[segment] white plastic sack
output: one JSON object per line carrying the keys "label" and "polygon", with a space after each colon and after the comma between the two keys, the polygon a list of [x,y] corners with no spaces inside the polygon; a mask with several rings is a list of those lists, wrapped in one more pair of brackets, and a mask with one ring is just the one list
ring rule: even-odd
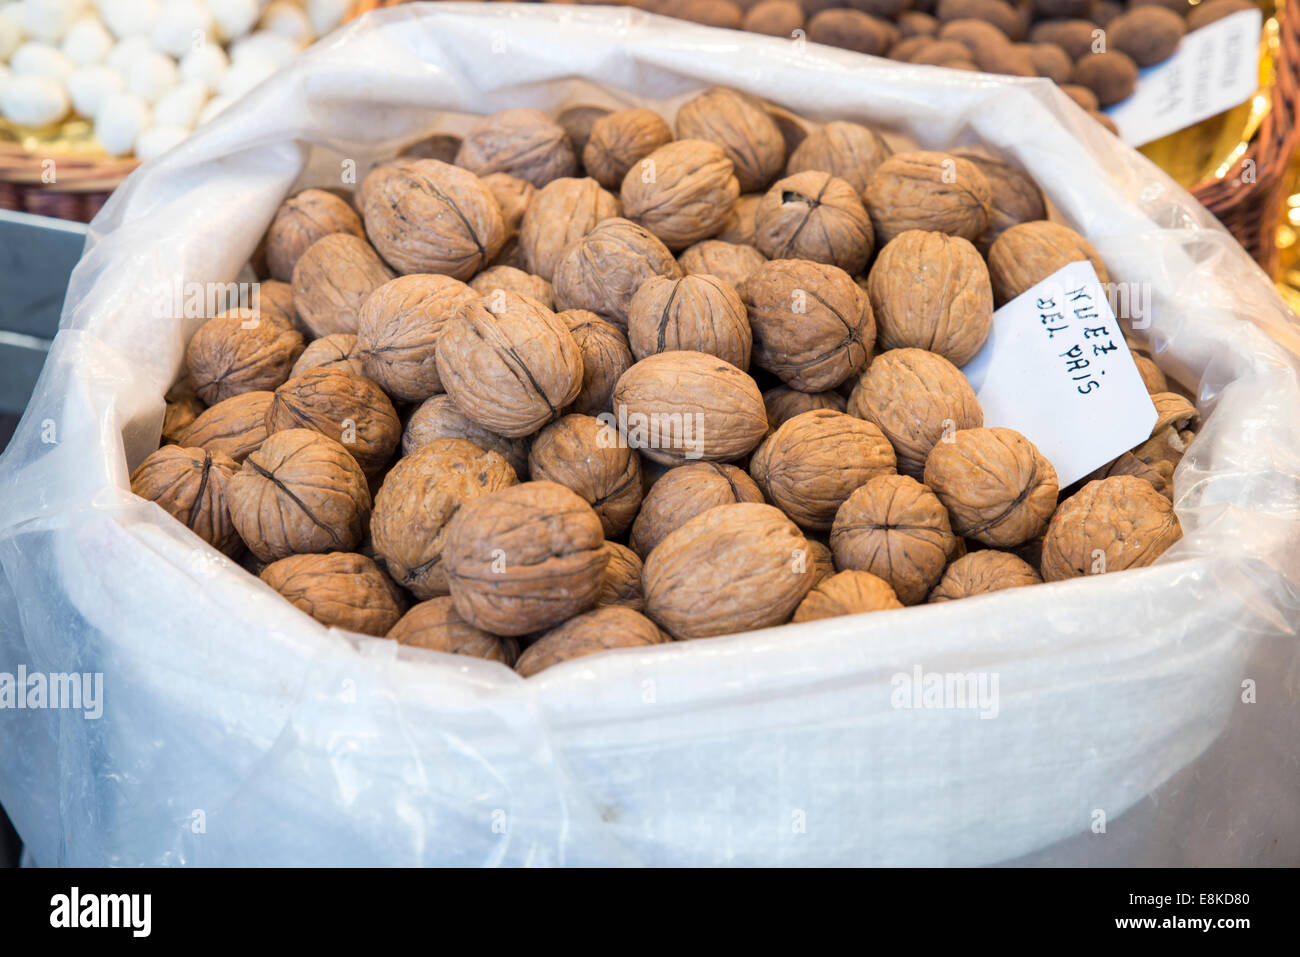
{"label": "white plastic sack", "polygon": [[[1096,125],[1046,81],[1015,81],[896,64],[814,45],[684,24],[621,8],[443,4],[373,15],[325,41],[182,146],[136,173],[99,216],[70,289],[62,327],[27,415],[0,468],[0,672],[103,672],[103,717],[67,710],[0,711],[0,798],[38,864],[985,864],[1015,860],[1040,863],[1259,864],[1300,862],[1297,614],[1300,602],[1300,398],[1293,321],[1263,275],[1190,196]],[[1152,334],[1165,369],[1196,388],[1207,422],[1175,476],[1185,539],[1151,568],[950,603],[579,659],[526,682],[501,666],[326,630],[127,489],[128,471],[156,446],[167,389],[193,327],[152,319],[151,297],[174,280],[233,280],[286,193],[307,184],[336,184],[343,160],[367,166],[462,114],[529,104],[552,112],[577,103],[650,105],[669,116],[692,93],[715,82],[735,85],[813,117],[882,123],[935,148],[980,139],[1020,160],[1065,217],[1097,246],[1115,279],[1150,284],[1155,300]],[[997,676],[997,713],[894,708],[891,677],[916,670]]]}

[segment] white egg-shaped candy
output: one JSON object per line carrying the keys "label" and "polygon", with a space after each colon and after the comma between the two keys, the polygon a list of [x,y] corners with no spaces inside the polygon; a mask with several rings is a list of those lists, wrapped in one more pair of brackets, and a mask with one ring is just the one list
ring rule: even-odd
{"label": "white egg-shaped candy", "polygon": [[87,16],[79,19],[70,26],[62,41],[61,50],[68,58],[81,65],[101,64],[115,45],[112,36],[100,20],[92,16]]}
{"label": "white egg-shaped candy", "polygon": [[187,81],[193,80],[200,81],[210,88],[215,88],[230,62],[226,54],[218,45],[208,43],[185,54],[180,61],[179,70],[181,79]]}
{"label": "white egg-shaped candy", "polygon": [[97,0],[97,5],[104,22],[116,37],[120,39],[149,33],[161,14],[162,4],[157,0]]}
{"label": "white egg-shaped candy", "polygon": [[15,50],[9,60],[9,65],[14,74],[41,76],[61,80],[72,73],[77,65],[57,48],[38,41],[29,41],[24,43]]}
{"label": "white egg-shaped candy", "polygon": [[313,29],[317,36],[322,36],[337,27],[352,4],[353,0],[308,0],[306,8],[307,15]]}
{"label": "white egg-shaped candy", "polygon": [[16,24],[7,19],[0,19],[0,61],[7,60],[11,55],[21,44],[23,40],[23,34]]}
{"label": "white egg-shaped candy", "polygon": [[27,127],[44,127],[58,122],[67,116],[71,106],[60,81],[48,77],[32,74],[14,74],[4,85],[0,93],[0,111],[11,123]]}
{"label": "white egg-shaped candy", "polygon": [[257,0],[209,0],[209,7],[221,34],[227,40],[232,40],[249,32],[257,22],[259,14],[259,5]]}
{"label": "white egg-shaped candy", "polygon": [[94,120],[107,97],[125,91],[126,81],[121,73],[103,65],[91,65],[80,68],[72,73],[65,82],[74,109],[80,116]]}
{"label": "white egg-shaped candy", "polygon": [[179,74],[176,62],[164,54],[154,52],[140,59],[131,65],[127,72],[128,91],[153,104],[179,83]]}
{"label": "white egg-shaped candy", "polygon": [[208,87],[199,80],[184,81],[160,99],[154,106],[153,121],[155,127],[182,127],[188,129],[193,128],[199,114],[210,95]]}
{"label": "white egg-shaped candy", "polygon": [[103,61],[105,65],[120,72],[125,75],[136,61],[154,52],[151,41],[147,36],[135,35],[118,41]]}
{"label": "white egg-shaped candy", "polygon": [[232,65],[247,60],[268,60],[275,63],[277,67],[286,65],[297,56],[300,46],[294,40],[279,34],[263,31],[258,31],[238,40],[231,44],[230,55]]}
{"label": "white egg-shaped candy", "polygon": [[234,102],[230,98],[223,96],[214,96],[204,107],[200,113],[197,122],[197,126],[202,126],[210,121],[229,107]]}
{"label": "white egg-shaped candy", "polygon": [[220,94],[232,100],[239,98],[270,76],[278,71],[279,67],[273,60],[249,57],[241,61],[233,63],[223,76],[217,89]]}
{"label": "white egg-shaped candy", "polygon": [[29,35],[27,27],[27,15],[22,0],[10,0],[10,2],[0,2],[0,20],[12,25],[19,35],[20,39],[24,39]]}
{"label": "white egg-shaped candy", "polygon": [[315,37],[310,21],[300,5],[289,0],[272,0],[263,14],[258,26],[259,30],[287,37],[300,46],[311,42]]}
{"label": "white egg-shaped candy", "polygon": [[81,11],[83,5],[81,0],[25,0],[24,7],[26,18],[26,32],[29,36],[52,43],[60,41]]}
{"label": "white egg-shaped candy", "polygon": [[155,126],[141,132],[134,143],[134,155],[141,160],[150,160],[168,151],[186,139],[190,132],[189,128],[174,126]]}
{"label": "white egg-shaped candy", "polygon": [[179,57],[183,56],[195,47],[196,43],[206,42],[215,36],[215,23],[207,6],[197,0],[168,0],[152,30],[151,37],[157,50]]}
{"label": "white egg-shaped candy", "polygon": [[151,124],[151,112],[148,103],[140,97],[130,93],[117,93],[106,99],[96,116],[95,133],[103,148],[112,155],[125,155],[130,153],[139,134]]}

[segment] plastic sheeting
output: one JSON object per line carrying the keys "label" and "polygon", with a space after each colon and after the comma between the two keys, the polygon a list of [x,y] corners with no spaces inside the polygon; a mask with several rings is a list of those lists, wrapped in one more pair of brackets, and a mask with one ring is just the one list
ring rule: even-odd
{"label": "plastic sheeting", "polygon": [[[52,709],[0,711],[0,797],[38,864],[988,864],[992,863],[1267,864],[1300,862],[1300,676],[1295,629],[1300,603],[1300,398],[1293,319],[1254,263],[1189,195],[1091,121],[1050,84],[906,66],[809,44],[695,26],[624,9],[442,5],[372,15],[326,40],[171,153],[136,172],[99,216],[70,288],[61,329],[24,422],[0,465],[0,672],[103,672],[104,716]],[[364,170],[419,136],[510,105],[647,104],[670,116],[691,93],[716,82],[737,86],[810,116],[880,123],[934,148],[981,140],[1018,159],[1038,180],[1061,214],[1094,242],[1117,280],[1149,284],[1158,361],[1196,391],[1206,422],[1175,476],[1184,539],[1151,568],[949,603],[578,659],[525,682],[503,667],[324,629],[128,489],[128,471],[157,445],[165,392],[195,324],[153,319],[153,301],[180,276],[192,281],[233,280],[284,196],[296,186],[336,183],[345,160]],[[916,670],[997,678],[997,712],[895,707],[895,676]]]}

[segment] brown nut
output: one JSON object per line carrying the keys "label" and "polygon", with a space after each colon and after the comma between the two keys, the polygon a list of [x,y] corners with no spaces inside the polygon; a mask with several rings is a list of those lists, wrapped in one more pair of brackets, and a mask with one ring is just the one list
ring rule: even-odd
{"label": "brown nut", "polygon": [[947,233],[974,242],[987,228],[992,209],[992,192],[986,178],[972,162],[950,154],[924,151],[896,154],[880,164],[870,180],[865,194],[878,245],[886,244],[903,232],[914,229]]}
{"label": "brown nut", "polygon": [[356,333],[359,312],[368,295],[395,276],[366,241],[346,233],[335,233],[323,237],[305,251],[295,266],[292,281],[295,307],[303,323],[313,337],[319,337],[335,333]]}
{"label": "brown nut", "polygon": [[506,235],[513,236],[519,231],[523,218],[538,194],[537,188],[525,180],[503,173],[497,172],[481,177],[482,184],[491,192],[501,211]]}
{"label": "brown nut", "polygon": [[717,240],[705,240],[690,246],[677,258],[686,275],[712,275],[736,287],[754,271],[766,261],[766,257],[753,246],[725,242]]}
{"label": "brown nut", "polygon": [[1131,452],[1125,452],[1089,476],[1089,480],[1106,478],[1115,475],[1131,475],[1146,481],[1158,492],[1168,498],[1173,499],[1173,476],[1175,464],[1163,458],[1152,458],[1150,462],[1141,460]]}
{"label": "brown nut", "polygon": [[1055,43],[1029,43],[1022,45],[1032,66],[1039,75],[1051,79],[1058,84],[1068,83],[1073,71],[1073,62],[1064,49]]}
{"label": "brown nut", "polygon": [[599,222],[621,215],[620,200],[591,178],[565,178],[551,182],[541,190],[525,215],[520,230],[520,247],[531,271],[549,282],[553,279],[556,266],[570,245],[592,231]]}
{"label": "brown nut", "polygon": [[269,434],[288,429],[310,428],[342,444],[355,458],[367,475],[377,475],[388,463],[400,439],[402,427],[395,410],[385,394],[372,380],[340,370],[323,368],[309,371],[286,382],[276,390],[267,411],[266,422]]}
{"label": "brown nut", "polygon": [[641,503],[642,493],[639,456],[621,440],[617,430],[610,423],[585,415],[567,415],[540,431],[533,442],[529,455],[529,478],[534,481],[548,481],[568,487],[590,504],[600,518],[605,536],[611,538],[620,535],[631,523]]}
{"label": "brown nut", "polygon": [[264,419],[274,394],[269,391],[256,391],[243,393],[213,405],[198,416],[178,438],[178,444],[185,447],[197,448],[228,457],[237,463],[242,463],[247,455],[259,448],[268,435]]}
{"label": "brown nut", "polygon": [[1186,25],[1189,31],[1197,30],[1229,15],[1247,10],[1256,9],[1256,5],[1250,0],[1206,0],[1191,10],[1187,15]]}
{"label": "brown nut", "polygon": [[1035,75],[1028,54],[1017,49],[1000,29],[984,20],[966,18],[947,21],[942,25],[937,35],[941,41],[957,42],[966,47],[972,60],[979,69],[985,72],[1015,75]]}
{"label": "brown nut", "polygon": [[583,377],[582,389],[567,411],[594,416],[613,411],[611,397],[616,381],[635,362],[626,338],[617,327],[586,310],[570,310],[557,314],[564,321],[582,353]]}
{"label": "brown nut", "polygon": [[767,499],[803,528],[820,531],[830,530],[840,506],[853,492],[874,476],[894,473],[896,465],[895,454],[887,439],[875,425],[841,412],[824,409],[806,412],[784,423],[762,444],[752,457],[749,472]]}
{"label": "brown nut", "polygon": [[633,523],[629,543],[632,549],[644,559],[670,533],[697,515],[718,505],[746,502],[762,504],[764,500],[761,490],[745,472],[735,466],[716,463],[690,463],[669,470],[651,486]]}
{"label": "brown nut", "polygon": [[948,510],[953,528],[959,535],[996,547],[1013,547],[1042,534],[1057,504],[1058,484],[1055,469],[1030,441],[1014,430],[1003,428],[978,428],[957,431],[935,445],[925,463],[924,480]]}
{"label": "brown nut", "polygon": [[643,575],[646,613],[677,639],[694,639],[748,631],[785,623],[812,586],[813,574],[808,562],[807,542],[797,527],[776,508],[764,504],[741,503],[717,506],[695,516],[665,537],[646,559]]}
{"label": "brown nut", "polygon": [[655,150],[673,140],[672,130],[664,120],[652,110],[641,108],[631,108],[606,114],[592,125],[591,134],[582,153],[583,163],[588,174],[607,190],[618,190],[629,170]]}
{"label": "brown nut", "polygon": [[868,572],[849,569],[827,577],[811,590],[796,609],[792,621],[803,622],[904,607],[891,586],[884,580]]}
{"label": "brown nut", "polygon": [[619,648],[644,647],[669,641],[668,637],[650,620],[635,610],[620,606],[609,606],[596,609],[577,616],[549,631],[525,650],[518,660],[516,671],[526,679],[548,668],[568,660]]}
{"label": "brown nut", "polygon": [[804,393],[781,385],[763,393],[763,397],[769,428],[775,430],[787,421],[805,412],[817,410],[845,411],[846,398],[833,391],[818,393]]}
{"label": "brown nut", "polygon": [[794,31],[803,27],[805,20],[803,10],[797,0],[762,0],[749,9],[742,22],[742,28],[747,31],[766,35],[782,37],[791,37]]}
{"label": "brown nut", "polygon": [[186,395],[167,399],[164,412],[164,417],[160,436],[161,444],[180,444],[179,439],[187,432],[194,422],[205,410],[203,402],[191,392]]}
{"label": "brown nut", "polygon": [[1160,392],[1150,396],[1158,414],[1158,419],[1152,431],[1152,438],[1171,426],[1176,431],[1181,432],[1190,427],[1194,428],[1199,423],[1199,414],[1192,402],[1181,395],[1171,392]]}
{"label": "brown nut", "polygon": [[1075,84],[1060,84],[1060,89],[1083,109],[1088,112],[1098,111],[1099,104],[1096,94],[1086,87]]}
{"label": "brown nut", "polygon": [[809,135],[792,153],[786,168],[787,175],[808,171],[822,171],[848,183],[860,198],[874,171],[892,152],[881,135],[874,130],[856,123],[837,121],[827,124]]}
{"label": "brown nut", "polygon": [[1079,19],[1049,20],[1036,23],[1031,30],[1029,40],[1035,43],[1052,43],[1060,46],[1074,62],[1090,54],[1103,51],[1105,34],[1096,23],[1086,19]]}
{"label": "brown nut", "polygon": [[602,117],[612,112],[609,108],[588,104],[581,104],[565,108],[555,119],[568,135],[576,156],[581,159],[595,123]]}
{"label": "brown nut", "polygon": [[600,519],[586,502],[565,487],[549,482],[528,482],[470,500],[451,520],[443,551],[443,561],[456,610],[470,623],[492,633],[516,637],[555,625],[591,607],[597,599],[608,560]]}
{"label": "brown nut", "polygon": [[812,564],[814,579],[814,588],[836,573],[834,566],[832,553],[828,546],[815,539],[807,539],[808,551],[808,557]]}
{"label": "brown nut", "polygon": [[934,603],[966,598],[1011,588],[1022,587],[1042,583],[1042,579],[1036,570],[1024,560],[1010,553],[993,550],[980,550],[961,557],[949,565],[942,578],[930,594],[928,601]]}
{"label": "brown nut", "polygon": [[1010,227],[989,247],[988,266],[996,304],[1001,305],[1017,297],[1072,262],[1088,260],[1093,266],[1102,284],[1109,283],[1109,275],[1095,248],[1083,237],[1068,227],[1047,221],[1036,221]]}
{"label": "brown nut", "polygon": [[449,133],[437,133],[402,150],[400,155],[404,157],[423,159],[433,159],[449,164],[453,163],[462,141],[462,137]]}
{"label": "brown nut", "polygon": [[609,559],[602,581],[600,592],[596,601],[596,608],[614,605],[627,607],[639,612],[643,610],[644,602],[641,579],[643,565],[640,557],[628,547],[613,541],[605,541],[605,549]]}
{"label": "brown nut", "polygon": [[625,219],[614,218],[604,221],[565,252],[555,270],[553,284],[557,309],[564,310],[584,309],[600,315],[625,331],[630,302],[645,280],[653,276],[679,278],[683,273],[669,249],[644,227]]}
{"label": "brown nut", "polygon": [[733,244],[753,246],[755,242],[755,216],[759,204],[762,200],[764,194],[746,194],[739,197],[733,207],[722,230],[715,239]]}
{"label": "brown nut", "polygon": [[1044,538],[1041,569],[1045,582],[1150,565],[1182,536],[1182,530],[1170,500],[1156,491],[1149,483],[1130,475],[1118,475],[1088,483],[1077,493],[1064,501],[1053,516]]}
{"label": "brown nut", "polygon": [[463,620],[456,611],[450,596],[441,596],[414,605],[389,630],[384,637],[404,645],[450,654],[457,654],[498,662],[512,668],[520,654],[517,639],[497,636],[476,628]]}
{"label": "brown nut", "polygon": [[301,333],[307,331],[293,303],[293,293],[291,284],[287,281],[271,280],[264,280],[258,286],[256,306],[261,316],[287,328],[295,329]]}
{"label": "brown nut", "polygon": [[327,368],[337,369],[363,376],[367,375],[362,355],[358,347],[358,336],[347,333],[336,333],[311,341],[294,364],[289,378],[297,377],[312,369]]}
{"label": "brown nut", "polygon": [[518,268],[506,265],[498,265],[489,268],[470,281],[470,288],[484,298],[490,311],[501,311],[504,307],[504,294],[508,292],[530,298],[549,309],[553,309],[554,301],[551,284],[540,276],[528,273]]}
{"label": "brown nut", "polygon": [[682,105],[675,120],[679,139],[713,142],[719,145],[733,165],[735,177],[742,193],[765,189],[780,172],[785,161],[785,141],[776,123],[764,108],[761,102],[750,96],[725,87],[714,87]]}
{"label": "brown nut", "polygon": [[241,393],[274,389],[286,380],[294,363],[304,348],[303,337],[295,331],[286,329],[271,322],[258,320],[249,313],[239,310],[208,319],[195,333],[187,345],[186,360],[190,381],[197,396],[210,406]]}
{"label": "brown nut", "polygon": [[836,266],[851,274],[862,272],[874,248],[874,235],[871,222],[857,193],[847,182],[824,172],[806,171],[781,179],[768,191],[755,213],[755,241],[759,250],[770,259],[804,259]]}
{"label": "brown nut", "polygon": [[1132,59],[1125,54],[1114,50],[1088,54],[1076,62],[1071,79],[1072,83],[1087,87],[1095,93],[1101,106],[1106,107],[1125,99],[1135,91],[1138,78],[1138,68]]}
{"label": "brown nut", "polygon": [[650,231],[672,250],[680,250],[694,243],[718,234],[726,224],[731,208],[740,194],[732,162],[717,143],[685,138],[668,144],[650,154],[628,172],[622,183],[621,198],[625,216]]}
{"label": "brown nut", "polygon": [[377,288],[366,300],[359,314],[357,337],[365,374],[376,382],[393,398],[407,402],[421,401],[442,390],[436,362],[437,345],[442,329],[460,310],[478,298],[477,292],[459,280],[436,274],[415,274],[397,278]]}
{"label": "brown nut", "polygon": [[293,555],[268,564],[258,577],[299,609],[326,626],[381,637],[399,621],[403,612],[401,598],[380,568],[364,555],[342,552],[326,554]]}
{"label": "brown nut", "polygon": [[484,450],[496,452],[508,461],[517,475],[526,475],[529,443],[526,438],[507,438],[482,427],[465,415],[448,395],[440,394],[429,397],[411,415],[403,434],[402,449],[404,455],[409,456],[416,450],[440,438],[456,438],[468,440]]}
{"label": "brown nut", "polygon": [[365,239],[365,233],[361,220],[354,209],[343,199],[330,192],[319,189],[306,189],[285,201],[277,211],[267,232],[266,241],[267,264],[272,278],[286,282],[291,279],[295,265],[303,253],[318,240],[333,233],[342,233]]}
{"label": "brown nut", "polygon": [[1152,359],[1138,353],[1133,353],[1133,358],[1144,383],[1149,393],[1154,394],[1168,391],[1169,386],[1166,377]]}
{"label": "brown nut", "polygon": [[227,456],[199,449],[164,446],[147,456],[130,476],[131,493],[157,505],[209,544],[228,555],[234,555],[240,550],[241,542],[230,517],[227,496],[227,485],[239,466]]}
{"label": "brown nut", "polygon": [[1094,5],[1093,0],[1032,0],[1032,10],[1037,17],[1057,19],[1074,18],[1086,16]]}
{"label": "brown nut", "polygon": [[940,27],[937,18],[930,14],[917,10],[905,10],[896,17],[901,36],[905,38],[934,36]]}
{"label": "brown nut", "polygon": [[909,51],[908,62],[920,65],[940,66],[952,69],[976,71],[970,51],[966,46],[954,40],[930,40],[921,44],[917,44],[913,50]]}
{"label": "brown nut", "polygon": [[939,0],[935,12],[937,19],[943,24],[951,21],[972,19],[986,21],[1011,40],[1022,40],[1025,34],[1025,23],[1020,14],[1013,5],[1002,0]]}
{"label": "brown nut", "polygon": [[752,334],[745,306],[734,287],[717,277],[704,275],[689,275],[679,279],[652,277],[644,283],[631,302],[628,321],[628,339],[633,355],[638,359],[666,351],[694,351],[716,356],[743,371],[748,369],[752,347]]}
{"label": "brown nut", "polygon": [[1021,223],[1045,219],[1047,214],[1045,200],[1041,191],[1031,177],[1021,169],[978,148],[955,150],[953,155],[971,162],[983,173],[990,186],[992,197],[992,208],[988,226],[978,239],[977,246],[986,254],[991,245],[1006,229]]}
{"label": "brown nut", "polygon": [[845,9],[826,9],[811,16],[807,28],[808,40],[846,49],[873,56],[883,56],[889,48],[892,37],[890,30],[891,25],[857,10]]}
{"label": "brown nut", "polygon": [[577,159],[565,129],[536,109],[517,108],[504,110],[481,119],[465,134],[454,164],[480,176],[496,172],[503,172],[527,181],[539,189],[558,178],[575,176],[577,169]]}
{"label": "brown nut", "polygon": [[1111,48],[1129,56],[1139,68],[1153,65],[1166,59],[1174,53],[1187,29],[1184,19],[1179,14],[1159,6],[1149,5],[1132,9],[1116,18],[1107,26],[1107,36]]}

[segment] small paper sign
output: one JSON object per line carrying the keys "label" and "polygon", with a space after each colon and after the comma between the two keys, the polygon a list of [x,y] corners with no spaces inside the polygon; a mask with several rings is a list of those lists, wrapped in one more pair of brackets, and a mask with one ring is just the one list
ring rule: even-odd
{"label": "small paper sign", "polygon": [[1259,87],[1258,51],[1262,27],[1262,12],[1256,8],[1233,14],[1186,35],[1177,50],[1169,59],[1141,71],[1135,93],[1105,111],[1118,128],[1122,140],[1132,146],[1140,146],[1235,107],[1249,99]]}
{"label": "small paper sign", "polygon": [[963,369],[982,406],[985,426],[1013,428],[1034,443],[1056,469],[1062,489],[1148,439],[1157,420],[1157,414],[1096,273],[1089,261],[1072,262],[995,312],[989,337],[981,351]]}

